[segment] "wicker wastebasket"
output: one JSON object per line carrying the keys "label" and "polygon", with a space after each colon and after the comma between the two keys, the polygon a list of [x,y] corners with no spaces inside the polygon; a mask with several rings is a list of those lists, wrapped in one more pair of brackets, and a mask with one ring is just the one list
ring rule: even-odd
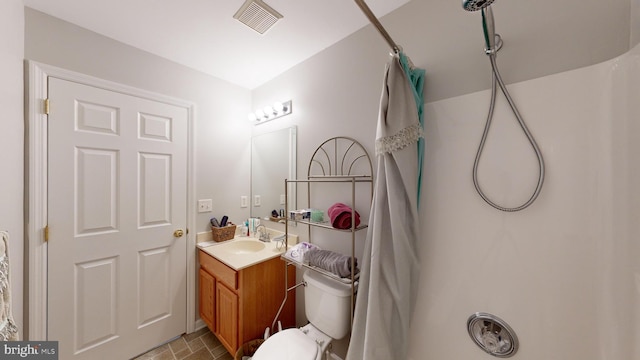
{"label": "wicker wastebasket", "polygon": [[265,340],[261,339],[256,339],[248,342],[242,345],[236,352],[234,360],[242,360],[243,356],[253,356],[257,350],[258,348]]}

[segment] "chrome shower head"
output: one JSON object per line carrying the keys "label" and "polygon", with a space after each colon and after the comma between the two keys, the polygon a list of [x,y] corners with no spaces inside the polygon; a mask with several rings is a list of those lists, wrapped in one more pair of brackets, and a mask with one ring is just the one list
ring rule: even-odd
{"label": "chrome shower head", "polygon": [[477,11],[485,8],[492,4],[495,0],[463,0],[462,5],[465,10],[470,11]]}
{"label": "chrome shower head", "polygon": [[485,51],[489,54],[495,53],[496,49],[496,38],[494,18],[490,5],[495,1],[493,0],[463,0],[463,8],[468,11],[475,11],[480,10],[482,15],[482,19],[483,31],[485,39],[486,47]]}

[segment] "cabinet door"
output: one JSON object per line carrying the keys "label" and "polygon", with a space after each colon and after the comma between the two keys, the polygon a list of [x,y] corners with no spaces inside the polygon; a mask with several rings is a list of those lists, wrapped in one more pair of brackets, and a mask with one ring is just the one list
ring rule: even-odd
{"label": "cabinet door", "polygon": [[231,353],[234,353],[238,346],[238,296],[224,285],[218,281],[216,291],[216,318],[217,320],[216,333],[219,339]]}
{"label": "cabinet door", "polygon": [[199,273],[199,288],[200,292],[199,303],[199,311],[201,319],[205,322],[210,329],[215,332],[215,308],[216,282],[214,277],[204,270],[200,268]]}

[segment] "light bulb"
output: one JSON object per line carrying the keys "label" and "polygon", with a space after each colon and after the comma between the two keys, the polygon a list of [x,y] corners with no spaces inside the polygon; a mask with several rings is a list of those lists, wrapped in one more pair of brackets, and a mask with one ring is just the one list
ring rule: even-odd
{"label": "light bulb", "polygon": [[273,108],[269,106],[265,106],[263,110],[267,117],[270,117],[276,114],[276,113]]}
{"label": "light bulb", "polygon": [[255,122],[257,119],[256,114],[254,113],[249,113],[247,116],[247,118],[250,120],[248,121]]}
{"label": "light bulb", "polygon": [[280,102],[275,102],[273,105],[273,109],[278,113],[282,113],[284,109],[284,105]]}
{"label": "light bulb", "polygon": [[256,116],[259,120],[265,117],[266,117],[264,111],[259,109],[260,110],[256,110],[255,113]]}

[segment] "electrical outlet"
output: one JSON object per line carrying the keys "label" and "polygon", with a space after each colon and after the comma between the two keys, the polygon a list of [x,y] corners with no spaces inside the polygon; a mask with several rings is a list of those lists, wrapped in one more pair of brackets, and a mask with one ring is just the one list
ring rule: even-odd
{"label": "electrical outlet", "polygon": [[241,208],[245,208],[248,207],[248,197],[246,196],[241,196],[241,199],[240,204]]}
{"label": "electrical outlet", "polygon": [[254,198],[254,206],[259,207],[257,206],[261,206],[261,196],[259,195],[255,195]]}
{"label": "electrical outlet", "polygon": [[280,197],[280,204],[283,205],[285,204],[285,194],[281,194]]}
{"label": "electrical outlet", "polygon": [[199,213],[210,212],[212,211],[212,199],[200,199],[202,200],[198,200],[198,211]]}

